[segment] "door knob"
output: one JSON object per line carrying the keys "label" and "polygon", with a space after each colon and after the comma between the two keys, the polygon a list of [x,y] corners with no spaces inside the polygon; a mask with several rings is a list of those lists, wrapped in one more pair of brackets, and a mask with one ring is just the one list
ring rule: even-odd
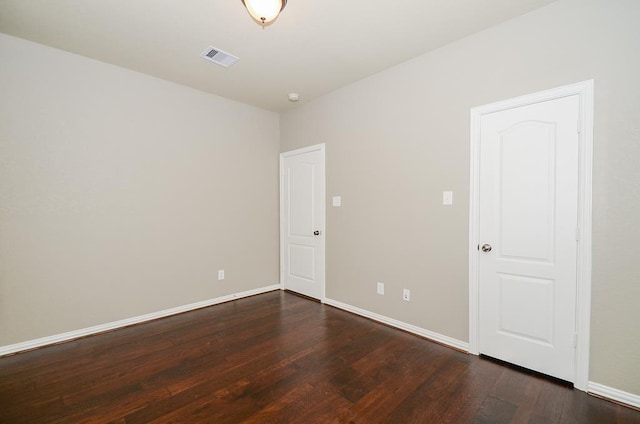
{"label": "door knob", "polygon": [[490,252],[492,250],[492,246],[489,244],[484,244],[483,246],[482,244],[481,250],[484,252]]}
{"label": "door knob", "polygon": [[316,230],[312,233],[317,236],[320,235],[320,231],[318,230]]}

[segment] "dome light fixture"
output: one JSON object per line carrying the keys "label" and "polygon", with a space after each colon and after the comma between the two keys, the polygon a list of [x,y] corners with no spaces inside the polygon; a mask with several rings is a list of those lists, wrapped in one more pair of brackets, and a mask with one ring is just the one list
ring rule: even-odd
{"label": "dome light fixture", "polygon": [[243,4],[253,19],[264,28],[265,27],[272,24],[278,17],[280,13],[287,4],[287,0],[241,0]]}

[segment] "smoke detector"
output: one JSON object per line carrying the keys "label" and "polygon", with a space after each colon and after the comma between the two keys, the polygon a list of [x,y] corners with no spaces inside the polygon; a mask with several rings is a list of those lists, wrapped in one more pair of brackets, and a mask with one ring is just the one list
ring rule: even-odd
{"label": "smoke detector", "polygon": [[200,56],[204,59],[212,62],[224,67],[228,67],[236,63],[239,59],[239,58],[210,45]]}

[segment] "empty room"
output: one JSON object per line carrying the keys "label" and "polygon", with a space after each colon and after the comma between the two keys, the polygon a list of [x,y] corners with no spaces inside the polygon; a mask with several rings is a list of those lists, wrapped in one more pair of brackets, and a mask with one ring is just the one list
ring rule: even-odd
{"label": "empty room", "polygon": [[0,423],[640,423],[640,148],[640,2],[636,0],[350,0],[0,0]]}

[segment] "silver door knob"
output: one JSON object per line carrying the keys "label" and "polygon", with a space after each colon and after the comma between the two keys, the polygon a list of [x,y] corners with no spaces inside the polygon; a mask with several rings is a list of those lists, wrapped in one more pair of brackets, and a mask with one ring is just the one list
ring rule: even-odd
{"label": "silver door knob", "polygon": [[312,233],[316,236],[320,235],[320,231],[318,230],[316,230]]}
{"label": "silver door knob", "polygon": [[489,244],[484,244],[483,246],[482,244],[481,250],[484,252],[490,252],[492,250],[492,246]]}

